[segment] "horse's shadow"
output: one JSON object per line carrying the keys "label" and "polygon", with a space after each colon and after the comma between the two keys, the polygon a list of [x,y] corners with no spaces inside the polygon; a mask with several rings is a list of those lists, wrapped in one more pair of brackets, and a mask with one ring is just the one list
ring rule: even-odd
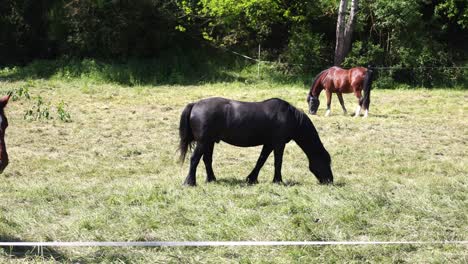
{"label": "horse's shadow", "polygon": [[371,116],[372,118],[376,118],[389,119],[389,118],[396,119],[406,119],[407,117],[407,115],[401,114],[391,114],[393,115],[385,114],[372,114]]}
{"label": "horse's shadow", "polygon": [[[35,256],[39,256],[45,259],[52,259],[61,262],[67,259],[63,254],[56,250],[50,247],[44,247],[40,248],[31,246],[0,246],[3,252],[2,255],[4,254],[10,257],[15,258],[25,258]],[[23,241],[15,237],[8,235],[0,234],[0,241],[3,242],[23,242]]]}
{"label": "horse's shadow", "polygon": [[345,187],[347,185],[345,184],[347,183],[343,182],[339,181],[341,182],[336,182],[331,185],[331,186],[339,188]]}
{"label": "horse's shadow", "polygon": [[245,179],[231,178],[224,178],[220,179],[217,179],[216,182],[213,183],[218,184],[229,186],[249,186],[251,185],[247,183]]}
{"label": "horse's shadow", "polygon": [[385,114],[373,114],[372,117],[379,118],[385,118],[385,119],[389,118],[389,115]]}
{"label": "horse's shadow", "polygon": [[[251,184],[247,183],[245,179],[231,178],[225,178],[221,179],[217,179],[214,183],[228,186],[254,186],[257,184]],[[285,181],[282,183],[274,183],[268,182],[271,184],[276,184],[280,186],[290,187],[294,186],[298,186],[303,185],[303,183],[295,181],[291,181],[287,180],[289,181]]]}

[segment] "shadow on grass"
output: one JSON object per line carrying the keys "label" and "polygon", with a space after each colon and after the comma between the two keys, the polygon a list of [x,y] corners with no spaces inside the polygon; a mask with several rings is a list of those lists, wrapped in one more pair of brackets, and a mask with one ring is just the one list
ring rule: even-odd
{"label": "shadow on grass", "polygon": [[[63,261],[67,259],[63,254],[56,250],[50,247],[43,247],[40,250],[38,247],[28,246],[0,246],[0,247],[7,256],[14,258],[40,257],[47,259],[52,259],[56,261]],[[23,241],[15,237],[7,235],[0,234],[0,241],[3,242],[23,242]]]}
{"label": "shadow on grass", "polygon": [[369,116],[372,118],[387,119],[391,118],[392,119],[406,119],[407,117],[407,116],[399,114],[388,115],[388,114],[373,114]]}
{"label": "shadow on grass", "polygon": [[329,186],[332,186],[338,188],[345,187],[347,184],[344,182],[343,182],[339,181],[341,182],[336,182]]}
{"label": "shadow on grass", "polygon": [[218,184],[229,186],[251,186],[251,185],[247,183],[245,179],[231,178],[224,178],[220,179],[217,179],[216,182]]}
{"label": "shadow on grass", "polygon": [[130,253],[124,252],[129,250],[128,249],[116,248],[102,248],[91,254],[76,259],[77,263],[135,263],[131,259],[138,258],[140,254]]}
{"label": "shadow on grass", "polygon": [[281,184],[287,187],[298,186],[302,186],[303,184],[302,182],[294,181],[285,181],[283,182],[285,183]]}
{"label": "shadow on grass", "polygon": [[[241,187],[250,186],[255,186],[258,184],[251,184],[247,183],[245,179],[231,178],[227,178],[222,179],[217,179],[216,183],[219,184],[229,186],[243,186]],[[296,186],[300,186],[304,184],[301,182],[295,181],[291,181],[287,180],[289,181],[285,181],[282,183],[274,183],[269,181],[268,184],[282,186],[289,187]]]}

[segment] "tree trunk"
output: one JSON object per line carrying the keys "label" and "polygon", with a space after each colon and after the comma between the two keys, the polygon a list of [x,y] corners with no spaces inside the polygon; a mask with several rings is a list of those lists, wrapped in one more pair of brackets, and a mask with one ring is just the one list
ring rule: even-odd
{"label": "tree trunk", "polygon": [[334,64],[335,66],[339,66],[342,62],[344,59],[343,51],[344,39],[345,26],[346,12],[348,1],[346,0],[341,0],[340,3],[339,7],[337,24],[336,29],[336,40],[335,53]]}
{"label": "tree trunk", "polygon": [[358,11],[358,0],[351,0],[351,5],[349,17],[346,19],[347,10],[348,4],[348,0],[341,0],[340,3],[337,23],[336,34],[336,42],[335,53],[334,66],[340,66],[349,52],[351,47],[352,34],[353,32],[356,20],[356,15]]}

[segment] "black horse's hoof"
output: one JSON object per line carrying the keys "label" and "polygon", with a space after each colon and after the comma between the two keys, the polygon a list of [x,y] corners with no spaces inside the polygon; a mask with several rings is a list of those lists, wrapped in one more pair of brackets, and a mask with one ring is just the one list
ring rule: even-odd
{"label": "black horse's hoof", "polygon": [[246,181],[248,184],[253,184],[251,185],[255,184],[258,184],[258,180],[256,179],[251,179],[249,176],[248,178],[247,176]]}
{"label": "black horse's hoof", "polygon": [[283,181],[281,180],[273,180],[274,185],[275,184],[280,184],[278,185],[283,184]]}
{"label": "black horse's hoof", "polygon": [[327,180],[323,181],[318,182],[322,185],[333,185],[333,181]]}
{"label": "black horse's hoof", "polygon": [[212,182],[216,182],[216,178],[214,177],[210,178],[207,178],[206,181],[208,183]]}
{"label": "black horse's hoof", "polygon": [[196,182],[194,181],[189,180],[185,180],[183,184],[183,186],[188,186],[192,187],[196,186]]}

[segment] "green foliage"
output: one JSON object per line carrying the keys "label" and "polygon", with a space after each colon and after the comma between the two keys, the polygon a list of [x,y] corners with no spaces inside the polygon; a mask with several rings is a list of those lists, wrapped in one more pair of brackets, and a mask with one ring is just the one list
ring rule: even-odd
{"label": "green foliage", "polygon": [[[88,70],[100,73],[90,78],[110,80],[133,85],[144,83],[190,83],[194,81],[212,81],[213,72],[224,72],[214,78],[221,81],[229,77],[224,74],[231,65],[222,66],[227,56],[219,56],[220,52],[213,52],[212,45],[224,47],[256,58],[258,45],[262,47],[261,59],[278,62],[279,70],[287,74],[295,73],[314,72],[332,65],[333,60],[338,0],[305,1],[233,0],[187,0],[161,1],[85,0],[81,1],[5,0],[0,2],[0,67],[7,65],[23,65],[33,61],[31,68],[36,76],[45,76],[61,67],[53,63],[33,62],[39,59],[54,59],[77,60],[81,66],[77,69],[64,69],[63,77],[75,78],[79,73],[88,78]],[[359,1],[360,9],[354,34],[353,49],[343,65],[347,67],[365,65],[414,67],[465,65],[468,57],[468,51],[465,46],[468,29],[468,6],[465,0],[427,1],[396,0]],[[450,86],[467,78],[458,74],[449,78],[443,76],[448,73],[414,71],[401,77],[398,73],[387,75],[393,82],[414,85],[435,86],[448,81]],[[104,69],[99,61],[104,61],[113,67]],[[228,64],[237,60],[229,59]]]}
{"label": "green foliage", "polygon": [[63,121],[64,122],[70,122],[72,121],[70,113],[65,109],[67,106],[67,105],[63,100],[61,101],[60,101],[56,108],[57,108],[57,112],[59,120]]}
{"label": "green foliage", "polygon": [[24,98],[28,100],[31,98],[29,92],[29,87],[27,86],[21,86],[20,88],[14,89],[11,93],[11,98],[13,101],[17,101],[21,99],[22,98]]}
{"label": "green foliage", "polygon": [[[24,114],[23,117],[24,120],[33,121],[42,121],[54,119],[53,115],[51,113],[51,102],[45,100],[42,96],[38,96],[32,101],[32,105],[29,105]],[[69,106],[62,100],[56,105],[56,112],[58,120],[67,123],[72,122],[71,116],[70,112],[66,108]]]}
{"label": "green foliage", "polygon": [[[468,29],[468,5],[466,1],[462,0],[445,0],[438,4],[435,9],[435,13],[440,17],[445,17],[450,22],[457,24],[464,29]],[[450,26],[448,24],[444,24],[442,28],[446,29]]]}
{"label": "green foliage", "polygon": [[415,29],[411,28],[418,24],[422,15],[419,10],[420,4],[414,1],[410,0],[395,0],[391,1],[381,0],[371,1],[370,7],[374,14],[376,19],[374,25],[378,31],[382,31],[405,32],[410,32]]}
{"label": "green foliage", "polygon": [[53,118],[50,114],[50,102],[45,102],[43,98],[41,96],[37,96],[35,99],[35,104],[32,105],[31,108],[27,109],[23,117],[26,120],[34,121],[41,120],[49,120]]}
{"label": "green foliage", "polygon": [[327,64],[328,59],[324,57],[324,54],[327,54],[326,43],[324,39],[323,35],[314,33],[304,28],[298,30],[294,30],[287,48],[286,52],[284,53],[284,57],[286,61],[293,63],[296,68],[302,69],[306,71],[316,71],[324,68]]}
{"label": "green foliage", "polygon": [[[191,53],[187,52],[185,55],[181,53],[169,53],[161,56],[156,59],[132,59],[120,62],[95,59],[85,59],[81,60],[71,59],[49,60],[38,60],[24,67],[15,67],[4,70],[0,70],[0,76],[9,80],[32,79],[61,79],[68,80],[80,78],[81,79],[99,83],[110,82],[133,86],[148,84],[190,84],[202,82],[223,81],[231,81],[236,78],[229,72],[237,71],[245,65],[245,61],[241,61],[229,54],[219,52],[218,50],[209,50],[207,51],[194,51]],[[211,54],[212,58],[207,54]]]}
{"label": "green foliage", "polygon": [[366,66],[370,64],[375,65],[382,65],[381,59],[383,58],[384,52],[383,48],[379,45],[368,42],[356,41],[352,45],[352,49],[346,58],[343,64],[344,67],[354,67],[355,65],[359,65]]}

